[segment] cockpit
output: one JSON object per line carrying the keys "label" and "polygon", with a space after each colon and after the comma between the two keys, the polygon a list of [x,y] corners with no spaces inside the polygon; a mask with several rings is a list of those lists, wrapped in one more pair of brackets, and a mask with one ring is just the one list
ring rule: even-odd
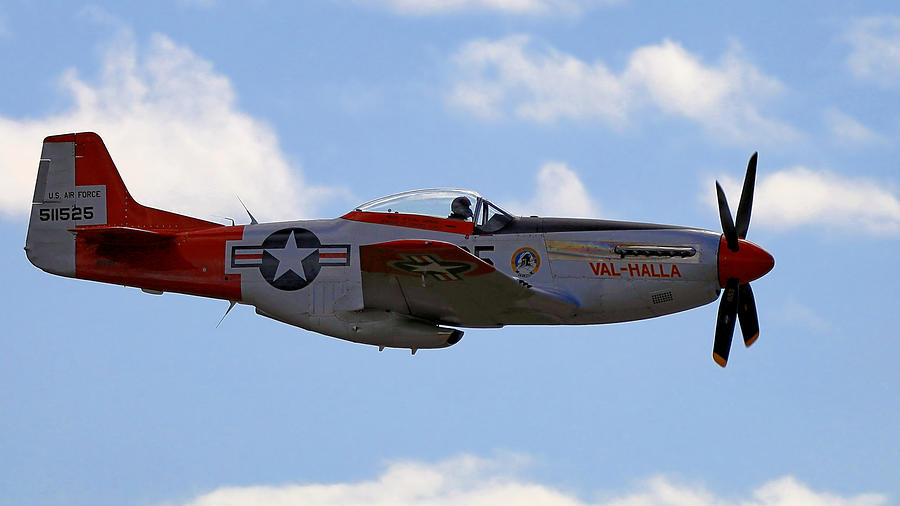
{"label": "cockpit", "polygon": [[354,212],[421,216],[472,224],[476,233],[491,233],[500,229],[513,220],[513,216],[492,203],[477,193],[468,190],[440,188],[408,191],[380,198],[363,204],[356,208]]}

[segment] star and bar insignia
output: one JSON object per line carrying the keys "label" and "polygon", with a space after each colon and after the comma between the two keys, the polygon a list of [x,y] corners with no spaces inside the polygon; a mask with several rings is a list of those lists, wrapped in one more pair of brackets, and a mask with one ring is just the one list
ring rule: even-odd
{"label": "star and bar insignia", "polygon": [[261,275],[272,286],[279,289],[289,291],[302,289],[313,281],[323,267],[349,265],[350,249],[349,244],[327,245],[321,244],[317,236],[307,229],[299,228],[285,228],[272,233],[259,245],[235,245],[231,247],[229,263],[232,270],[247,268],[258,268]]}

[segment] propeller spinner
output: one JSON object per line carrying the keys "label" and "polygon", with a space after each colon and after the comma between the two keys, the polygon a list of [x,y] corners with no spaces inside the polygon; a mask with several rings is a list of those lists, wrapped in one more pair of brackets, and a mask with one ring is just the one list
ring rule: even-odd
{"label": "propeller spinner", "polygon": [[749,283],[770,271],[774,266],[774,258],[767,251],[745,239],[749,227],[757,164],[757,153],[753,153],[749,161],[736,218],[733,220],[724,192],[717,181],[716,186],[720,218],[723,232],[718,255],[718,270],[720,285],[724,288],[718,311],[713,352],[713,358],[718,365],[725,367],[730,351],[736,320],[740,321],[743,338],[747,348],[755,342],[759,334],[758,318],[753,293]]}

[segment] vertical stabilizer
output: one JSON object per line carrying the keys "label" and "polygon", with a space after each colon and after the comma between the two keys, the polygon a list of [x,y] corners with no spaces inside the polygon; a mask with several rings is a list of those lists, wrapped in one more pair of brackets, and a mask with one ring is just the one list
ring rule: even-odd
{"label": "vertical stabilizer", "polygon": [[28,259],[36,266],[48,272],[64,276],[75,277],[78,262],[76,252],[81,243],[76,234],[88,231],[95,233],[105,230],[130,230],[173,233],[217,227],[217,224],[139,205],[129,194],[101,138],[96,133],[86,132],[45,137],[38,172],[25,248]]}

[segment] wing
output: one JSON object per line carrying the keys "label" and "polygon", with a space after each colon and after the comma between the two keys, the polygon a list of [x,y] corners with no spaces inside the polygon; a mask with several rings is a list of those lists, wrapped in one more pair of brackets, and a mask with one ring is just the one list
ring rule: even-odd
{"label": "wing", "polygon": [[494,327],[512,323],[536,324],[547,323],[559,323],[578,309],[580,302],[572,295],[552,289],[536,287],[497,271],[493,266],[455,245],[439,241],[413,240],[402,240],[361,246],[360,251],[364,304],[367,308],[384,309],[432,321],[472,327]]}

